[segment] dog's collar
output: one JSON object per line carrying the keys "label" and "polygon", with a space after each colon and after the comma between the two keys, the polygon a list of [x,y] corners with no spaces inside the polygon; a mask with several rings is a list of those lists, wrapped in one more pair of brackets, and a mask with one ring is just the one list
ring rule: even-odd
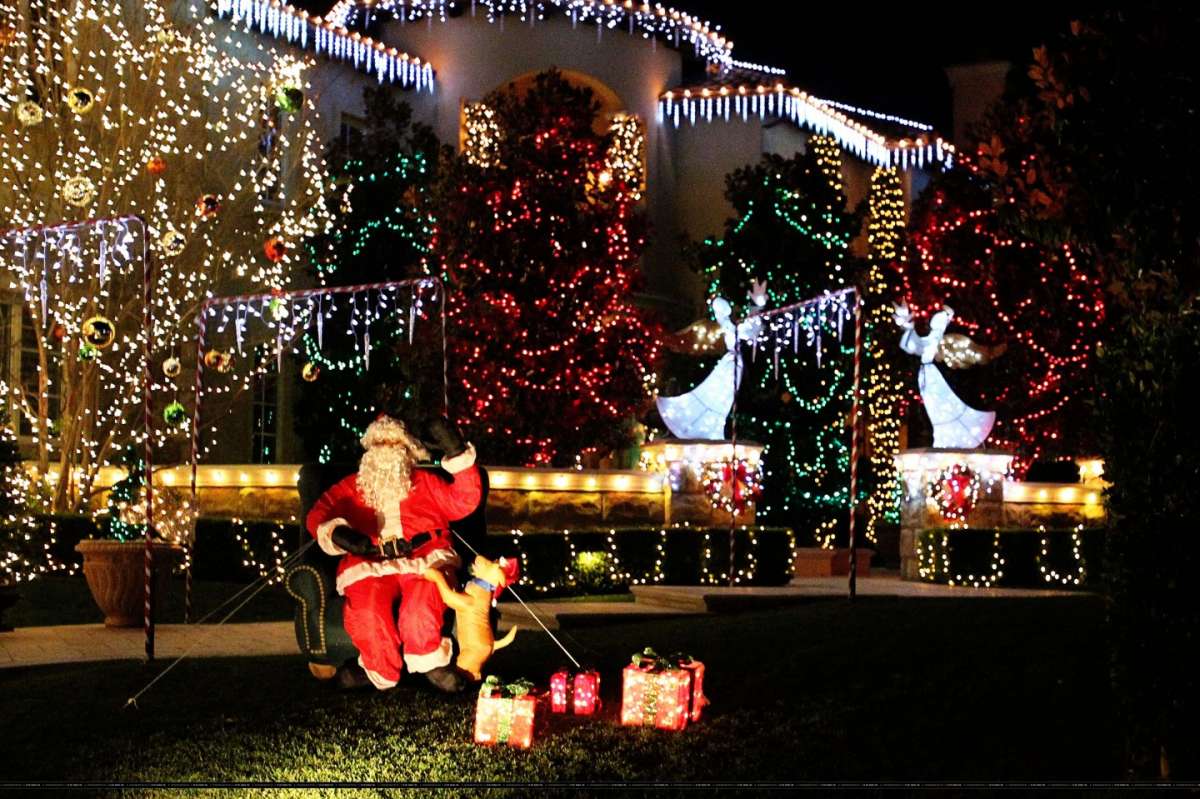
{"label": "dog's collar", "polygon": [[485,589],[488,592],[493,594],[496,590],[496,586],[478,577],[473,577],[470,582]]}

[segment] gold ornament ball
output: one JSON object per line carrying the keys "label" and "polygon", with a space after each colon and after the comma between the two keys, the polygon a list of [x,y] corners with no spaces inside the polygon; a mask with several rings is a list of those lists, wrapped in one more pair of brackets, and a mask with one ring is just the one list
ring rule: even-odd
{"label": "gold ornament ball", "polygon": [[230,372],[233,367],[233,358],[232,354],[221,350],[214,349],[208,351],[204,357],[204,364],[207,368],[212,369],[222,374]]}
{"label": "gold ornament ball", "polygon": [[198,216],[204,219],[208,219],[217,215],[222,207],[219,198],[213,194],[204,194],[197,200],[196,207],[196,212]]}
{"label": "gold ornament ball", "polygon": [[176,378],[181,372],[181,364],[179,359],[175,357],[170,357],[164,361],[162,369],[165,375],[169,378]]}
{"label": "gold ornament ball", "polygon": [[29,101],[23,101],[16,106],[15,113],[18,121],[22,126],[29,127],[40,124],[44,119],[45,114],[41,107],[36,103]]}
{"label": "gold ornament ball", "polygon": [[80,176],[69,178],[62,186],[61,194],[65,202],[73,206],[82,208],[90,204],[94,198],[96,188],[90,179]]}
{"label": "gold ornament ball", "polygon": [[319,378],[321,370],[317,364],[311,362],[307,362],[303,365],[301,373],[302,377],[305,382],[314,382]]}
{"label": "gold ornament ball", "polygon": [[94,104],[94,96],[92,92],[85,87],[68,87],[66,94],[66,102],[71,111],[80,115],[84,114],[91,110]]}
{"label": "gold ornament ball", "polygon": [[148,173],[153,176],[158,176],[162,174],[166,171],[167,167],[166,161],[160,156],[154,156],[147,161],[146,168]]}
{"label": "gold ornament ball", "polygon": [[166,255],[171,256],[175,256],[181,253],[185,249],[187,242],[186,237],[180,232],[172,228],[163,233],[159,240],[159,244]]}
{"label": "gold ornament ball", "polygon": [[98,314],[86,320],[81,327],[81,335],[86,342],[97,349],[106,349],[114,343],[116,334],[115,326],[111,320]]}

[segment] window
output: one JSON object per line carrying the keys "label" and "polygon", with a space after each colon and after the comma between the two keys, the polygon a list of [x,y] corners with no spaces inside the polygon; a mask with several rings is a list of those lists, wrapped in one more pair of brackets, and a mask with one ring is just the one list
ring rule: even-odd
{"label": "window", "polygon": [[357,152],[361,151],[363,139],[363,120],[343,113],[340,121],[339,142],[345,157],[350,158]]}
{"label": "window", "polygon": [[252,447],[251,458],[253,463],[260,464],[276,463],[278,455],[277,442],[278,373],[276,369],[274,356],[270,344],[259,348],[257,363],[267,362],[265,371],[255,376],[252,383]]}

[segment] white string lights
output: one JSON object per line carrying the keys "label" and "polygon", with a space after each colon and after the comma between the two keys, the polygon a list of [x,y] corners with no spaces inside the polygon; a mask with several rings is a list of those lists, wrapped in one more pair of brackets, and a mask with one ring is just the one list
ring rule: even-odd
{"label": "white string lights", "polygon": [[749,84],[677,89],[666,92],[659,101],[659,123],[671,122],[677,128],[684,122],[694,125],[701,121],[706,122],[773,118],[785,119],[800,127],[835,139],[841,147],[868,162],[885,167],[896,166],[904,169],[937,165],[947,169],[954,164],[954,147],[940,138],[922,135],[912,139],[890,140],[824,102],[796,88],[779,82],[772,85]]}
{"label": "white string lights", "polygon": [[368,3],[357,0],[340,0],[325,17],[334,26],[346,27],[362,19],[384,12],[402,23],[436,20],[446,22],[449,10],[468,7],[472,14],[484,12],[488,21],[503,24],[506,16],[514,16],[530,24],[545,18],[546,10],[557,10],[569,18],[573,25],[591,24],[596,26],[598,37],[605,30],[619,30],[648,39],[665,41],[677,48],[689,44],[698,57],[725,68],[730,68],[733,43],[722,34],[719,27],[685,12],[658,4],[625,0],[385,0]]}
{"label": "white string lights", "polygon": [[342,25],[306,13],[278,0],[216,0],[217,15],[244,26],[331,59],[346,62],[356,69],[375,75],[380,83],[397,83],[402,86],[432,92],[434,87],[434,71],[429,63],[356,32],[349,31]]}

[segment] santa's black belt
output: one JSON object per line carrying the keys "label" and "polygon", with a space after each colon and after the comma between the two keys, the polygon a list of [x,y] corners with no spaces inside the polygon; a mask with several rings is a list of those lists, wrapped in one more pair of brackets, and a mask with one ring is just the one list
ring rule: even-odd
{"label": "santa's black belt", "polygon": [[437,538],[445,537],[446,530],[438,529],[437,530],[421,532],[414,535],[408,541],[412,548],[416,549],[424,545]]}

